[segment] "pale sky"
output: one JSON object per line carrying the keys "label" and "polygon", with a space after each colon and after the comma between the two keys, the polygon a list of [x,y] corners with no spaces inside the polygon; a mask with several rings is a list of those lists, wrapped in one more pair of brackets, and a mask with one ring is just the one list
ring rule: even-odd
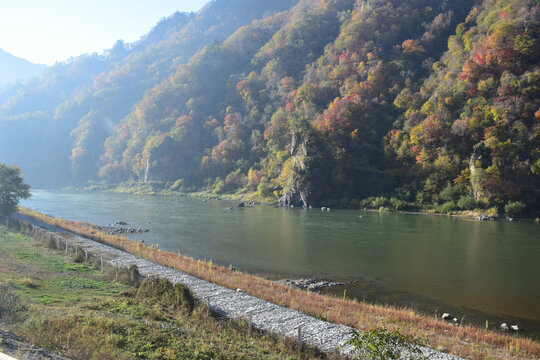
{"label": "pale sky", "polygon": [[0,49],[33,62],[50,65],[82,54],[95,52],[100,53],[112,47],[116,40],[121,39],[127,42],[134,42],[147,33],[161,18],[170,16],[177,11],[197,11],[210,0],[0,0]]}

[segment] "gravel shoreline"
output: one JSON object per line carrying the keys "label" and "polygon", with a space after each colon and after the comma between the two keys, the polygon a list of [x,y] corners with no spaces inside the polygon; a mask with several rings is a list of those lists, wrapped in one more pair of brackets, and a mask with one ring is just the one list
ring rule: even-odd
{"label": "gravel shoreline", "polygon": [[[103,261],[104,266],[127,268],[133,265],[137,266],[141,275],[147,277],[158,277],[170,280],[173,284],[181,283],[187,286],[198,300],[209,304],[210,309],[216,314],[229,318],[246,318],[251,314],[253,327],[261,331],[269,332],[292,338],[298,338],[298,327],[301,325],[302,341],[324,352],[331,353],[337,352],[347,357],[351,357],[354,348],[343,345],[351,338],[353,329],[349,327],[324,321],[294,310],[280,306],[244,293],[239,289],[235,291],[197,278],[182,272],[146,260],[117,249],[43,223],[28,217],[17,214],[13,217],[22,225],[23,231],[39,239],[44,240],[51,237],[71,251],[78,247],[88,255]],[[423,356],[429,359],[440,360],[452,360],[460,358],[425,347],[420,347]],[[401,359],[409,359],[411,355],[404,352]],[[59,236],[59,232],[65,236]]]}

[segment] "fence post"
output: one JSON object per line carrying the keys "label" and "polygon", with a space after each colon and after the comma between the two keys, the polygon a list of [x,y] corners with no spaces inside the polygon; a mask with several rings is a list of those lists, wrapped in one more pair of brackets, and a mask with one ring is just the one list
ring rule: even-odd
{"label": "fence post", "polygon": [[103,257],[101,254],[100,258],[101,270],[102,274],[104,272],[104,268]]}
{"label": "fence post", "polygon": [[253,313],[255,312],[255,308],[251,308],[246,311],[246,315],[248,316],[248,337],[250,337],[252,336],[253,324]]}
{"label": "fence post", "polygon": [[210,297],[212,296],[204,296],[203,298],[203,302],[206,302],[207,310],[207,316],[211,315],[210,314]]}
{"label": "fence post", "polygon": [[302,351],[303,345],[303,339],[302,328],[304,324],[303,322],[299,324],[296,326],[298,333],[298,350],[299,356]]}

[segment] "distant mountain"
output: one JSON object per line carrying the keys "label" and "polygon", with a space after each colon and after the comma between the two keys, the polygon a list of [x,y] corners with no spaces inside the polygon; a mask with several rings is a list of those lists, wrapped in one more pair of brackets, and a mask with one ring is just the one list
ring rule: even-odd
{"label": "distant mountain", "polygon": [[15,82],[20,79],[27,79],[41,74],[47,67],[46,65],[32,63],[24,59],[15,56],[1,49],[0,50],[0,87],[6,85],[6,84]]}

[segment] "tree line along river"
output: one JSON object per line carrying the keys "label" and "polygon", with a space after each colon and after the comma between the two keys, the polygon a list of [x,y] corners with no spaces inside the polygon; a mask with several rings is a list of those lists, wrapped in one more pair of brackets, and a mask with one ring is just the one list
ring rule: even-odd
{"label": "tree line along river", "polygon": [[517,323],[532,337],[537,338],[540,333],[540,224],[524,222],[486,222],[447,216],[413,215],[345,210],[323,211],[266,207],[238,208],[232,202],[168,196],[138,196],[105,192],[81,193],[58,191],[34,190],[32,199],[22,201],[21,205],[59,218],[105,225],[119,221],[126,221],[129,227],[150,229],[148,233],[130,234],[132,238],[158,245],[160,249],[182,253],[192,257],[211,260],[215,263],[277,279],[315,278],[346,283],[342,286],[322,290],[326,292],[351,297],[377,303],[410,306],[428,314],[449,312],[469,322],[484,326],[487,319],[493,327],[502,322]]}

